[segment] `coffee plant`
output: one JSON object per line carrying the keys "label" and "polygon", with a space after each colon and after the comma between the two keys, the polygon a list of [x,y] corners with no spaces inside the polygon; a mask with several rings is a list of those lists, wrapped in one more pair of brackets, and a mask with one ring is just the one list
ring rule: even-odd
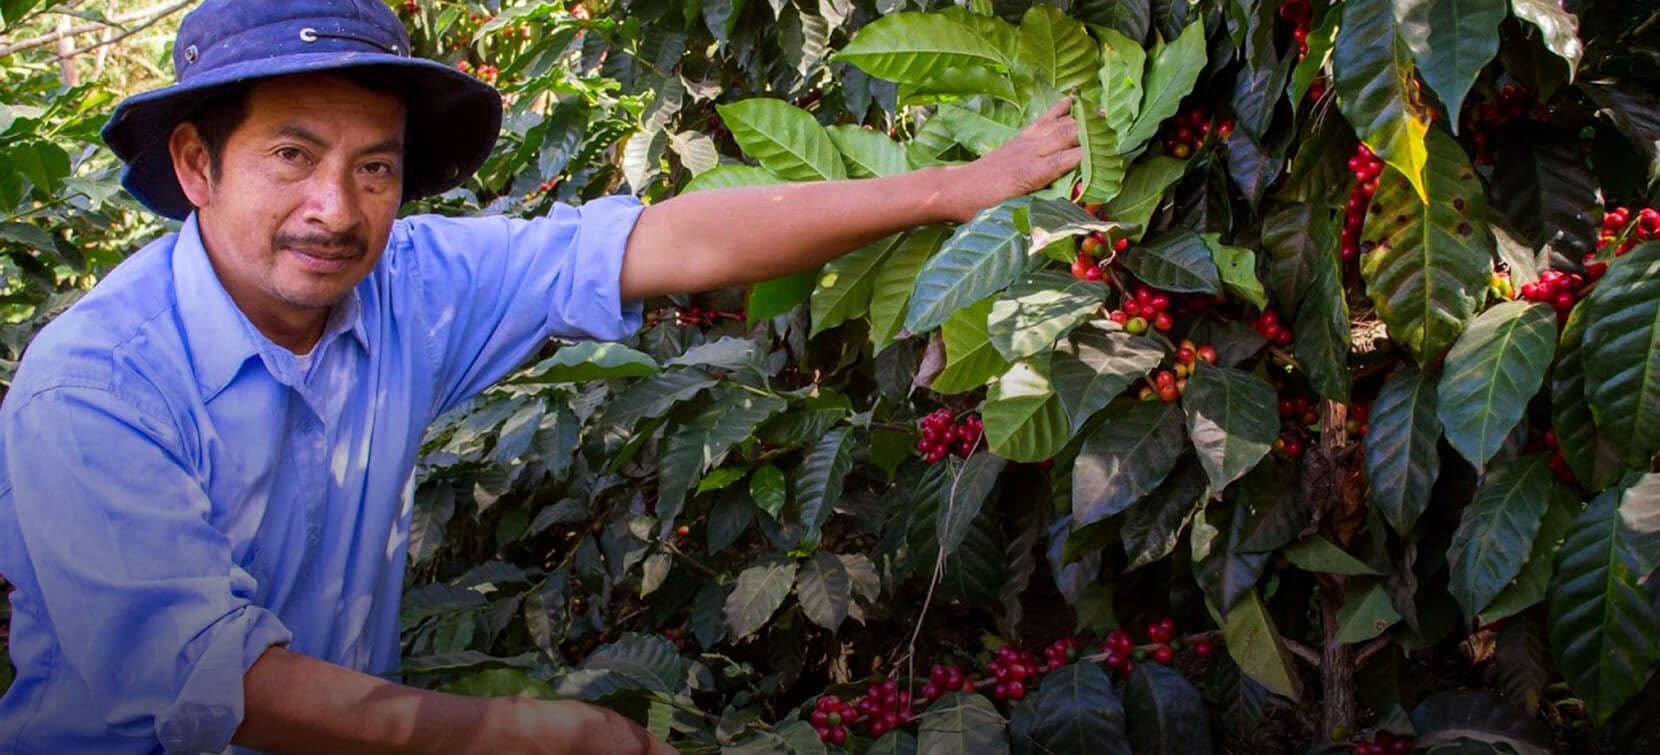
{"label": "coffee plant", "polygon": [[[1070,96],[1086,157],[1073,175],[957,226],[916,227],[808,273],[747,288],[647,302],[642,332],[624,343],[551,343],[538,360],[433,427],[417,477],[403,622],[406,682],[465,694],[585,698],[626,712],[686,752],[1648,752],[1660,745],[1660,263],[1660,10],[1633,0],[1061,0],[1055,3],[826,0],[470,3],[396,0],[421,53],[497,84],[509,103],[502,143],[472,183],[411,211],[526,215],[620,191],[651,201],[716,187],[872,177],[971,160],[996,148],[1048,107]],[[11,351],[153,226],[111,188],[108,155],[90,147],[109,85],[52,91],[44,65],[7,67],[1,188]]]}

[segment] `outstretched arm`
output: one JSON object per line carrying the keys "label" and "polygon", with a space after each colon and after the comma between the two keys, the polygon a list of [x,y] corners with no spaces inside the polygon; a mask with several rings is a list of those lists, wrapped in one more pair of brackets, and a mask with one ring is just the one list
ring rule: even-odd
{"label": "outstretched arm", "polygon": [[672,293],[689,293],[781,277],[812,268],[883,237],[919,225],[966,221],[982,208],[1041,189],[1077,165],[1081,158],[1075,121],[1069,116],[1070,99],[1064,100],[1002,146],[969,165],[928,168],[885,178],[787,184],[712,190],[679,196],[645,209],[629,238],[621,276],[621,293],[625,301]]}

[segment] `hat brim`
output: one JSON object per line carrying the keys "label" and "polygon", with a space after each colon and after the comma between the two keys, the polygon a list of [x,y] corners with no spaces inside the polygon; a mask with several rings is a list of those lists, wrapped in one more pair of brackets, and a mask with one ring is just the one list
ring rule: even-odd
{"label": "hat brim", "polygon": [[167,144],[177,123],[208,98],[231,87],[279,76],[375,68],[391,74],[409,93],[403,99],[408,112],[405,163],[404,202],[436,195],[460,185],[485,162],[501,131],[502,99],[496,88],[438,62],[387,54],[330,52],[286,56],[225,66],[173,86],[136,95],[120,103],[102,132],[103,139],[126,164],[121,183],[141,204],[166,217],[183,220],[194,209],[178,183]]}

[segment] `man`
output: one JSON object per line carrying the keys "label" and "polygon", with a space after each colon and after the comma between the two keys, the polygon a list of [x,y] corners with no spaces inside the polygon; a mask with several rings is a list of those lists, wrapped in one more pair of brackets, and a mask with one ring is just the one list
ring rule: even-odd
{"label": "man", "polygon": [[1046,185],[1079,162],[1075,127],[1060,105],[1005,147],[975,163],[883,179],[713,191],[642,208],[630,198],[610,198],[534,220],[395,218],[401,202],[454,188],[482,163],[500,130],[500,98],[493,89],[436,63],[410,59],[404,28],[379,0],[208,0],[183,21],[174,52],[179,84],[124,101],[104,135],[128,167],[123,184],[152,210],[184,221],[181,231],[138,252],[34,341],[0,412],[0,570],[14,585],[11,642],[19,676],[0,704],[0,753],[219,752],[231,746],[271,752],[673,752],[618,715],[580,703],[468,698],[403,687],[376,676],[399,667],[398,609],[409,525],[412,471],[426,424],[519,366],[550,337],[621,338],[639,325],[639,299],[772,278],[805,269],[911,225],[966,220],[978,209]]}

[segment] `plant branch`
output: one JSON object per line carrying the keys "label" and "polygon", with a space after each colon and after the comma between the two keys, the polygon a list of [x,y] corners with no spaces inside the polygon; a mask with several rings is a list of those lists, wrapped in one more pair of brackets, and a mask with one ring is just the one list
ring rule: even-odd
{"label": "plant branch", "polygon": [[1380,636],[1356,652],[1354,659],[1354,663],[1357,668],[1364,665],[1371,657],[1393,644],[1392,636],[1386,633]]}
{"label": "plant branch", "polygon": [[115,16],[106,23],[95,22],[59,29],[55,31],[0,47],[0,58],[20,52],[54,44],[61,39],[97,32],[112,26],[121,26],[128,23],[141,22],[141,25],[111,39],[107,42],[100,42],[59,57],[69,57],[122,39],[192,4],[191,0],[177,0],[166,4]]}
{"label": "plant branch", "polygon": [[1288,651],[1314,668],[1319,668],[1322,664],[1322,660],[1320,654],[1307,646],[1292,640],[1282,638],[1283,643]]}

